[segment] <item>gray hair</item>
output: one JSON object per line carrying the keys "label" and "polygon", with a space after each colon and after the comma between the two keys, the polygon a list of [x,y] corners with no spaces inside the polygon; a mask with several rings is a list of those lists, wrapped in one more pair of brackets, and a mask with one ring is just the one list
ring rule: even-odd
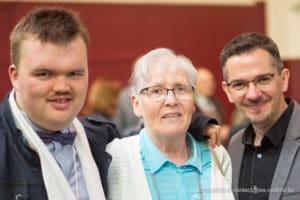
{"label": "gray hair", "polygon": [[197,72],[195,68],[190,59],[189,59],[182,55],[178,55],[170,49],[164,48],[157,48],[147,53],[141,57],[135,62],[132,74],[130,79],[131,87],[132,94],[135,95],[139,94],[141,90],[146,84],[148,80],[148,76],[151,69],[157,68],[168,67],[174,72],[178,68],[182,68],[187,73],[188,79],[187,79],[190,85],[195,86],[197,78]]}

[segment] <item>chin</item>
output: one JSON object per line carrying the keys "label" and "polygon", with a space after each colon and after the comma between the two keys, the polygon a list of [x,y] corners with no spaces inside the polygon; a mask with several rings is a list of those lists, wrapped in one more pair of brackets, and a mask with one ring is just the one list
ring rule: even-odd
{"label": "chin", "polygon": [[176,129],[176,130],[169,129],[161,134],[164,134],[162,135],[171,136],[179,136],[184,134],[185,136],[186,132],[186,131]]}

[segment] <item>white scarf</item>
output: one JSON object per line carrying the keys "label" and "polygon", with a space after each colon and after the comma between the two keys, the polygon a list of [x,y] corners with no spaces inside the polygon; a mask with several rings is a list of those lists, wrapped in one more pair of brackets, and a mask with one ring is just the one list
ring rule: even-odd
{"label": "white scarf", "polygon": [[[32,127],[29,119],[24,116],[15,101],[14,95],[15,91],[10,92],[9,101],[13,116],[17,126],[22,132],[24,137],[28,142],[31,148],[36,151],[40,159],[42,171],[43,178],[49,200],[70,200],[75,199],[75,195],[73,193],[71,188],[62,171],[58,165],[54,158],[46,146],[35,132]],[[83,174],[86,184],[90,200],[104,200],[105,198],[99,173],[91,152],[84,128],[77,118],[75,118],[71,125],[77,133],[74,144],[77,151],[82,168]]]}

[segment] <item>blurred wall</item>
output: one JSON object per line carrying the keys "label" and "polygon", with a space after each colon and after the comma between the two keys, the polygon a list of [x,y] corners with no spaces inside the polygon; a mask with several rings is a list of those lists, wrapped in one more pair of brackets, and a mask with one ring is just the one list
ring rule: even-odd
{"label": "blurred wall", "polygon": [[129,77],[132,63],[139,56],[156,47],[168,47],[192,59],[196,67],[201,66],[205,66],[211,68],[214,73],[219,84],[217,91],[217,97],[224,102],[227,115],[229,119],[233,106],[228,101],[224,93],[221,88],[222,75],[219,62],[219,54],[223,46],[227,42],[234,36],[242,32],[249,31],[253,31],[265,33],[265,8],[264,3],[259,3],[252,5],[227,6],[201,5],[165,5],[125,4],[65,3],[61,4],[57,3],[46,3],[0,2],[0,21],[1,25],[0,44],[0,97],[2,98],[11,87],[7,74],[7,70],[10,63],[9,58],[9,33],[18,20],[29,10],[35,6],[44,5],[56,5],[74,9],[79,12],[83,20],[86,24],[90,32],[91,38],[91,46],[89,55],[90,75],[90,81],[99,76],[103,76],[120,80],[125,85]]}
{"label": "blurred wall", "polygon": [[300,28],[299,24],[300,20],[300,0],[266,0],[266,32],[278,45],[285,67],[290,68],[291,74],[287,95],[295,99],[300,103],[300,99],[299,86],[300,82],[299,78],[300,72]]}

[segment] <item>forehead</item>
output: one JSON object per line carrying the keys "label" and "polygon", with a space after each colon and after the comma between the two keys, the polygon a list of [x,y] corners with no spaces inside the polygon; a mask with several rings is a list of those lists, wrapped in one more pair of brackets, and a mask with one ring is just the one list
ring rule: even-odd
{"label": "forehead", "polygon": [[180,83],[187,84],[188,80],[188,76],[186,71],[185,71],[183,67],[182,67],[174,65],[170,66],[166,66],[154,67],[150,68],[148,72],[147,77],[146,83],[151,84],[163,84],[161,85],[172,83]]}
{"label": "forehead", "polygon": [[272,64],[272,59],[270,54],[266,51],[262,49],[255,49],[255,50],[237,55],[232,55],[234,56],[229,57],[226,63],[226,68],[228,76],[228,80],[237,79],[245,79],[252,78],[265,73],[273,73],[276,69]]}
{"label": "forehead", "polygon": [[70,66],[75,66],[79,67],[79,65],[83,66],[87,65],[87,49],[85,44],[82,38],[78,37],[66,44],[57,44],[49,42],[41,42],[40,40],[33,37],[30,37],[22,42],[20,50],[20,66],[25,65],[27,68],[39,66],[43,66],[44,67],[49,66],[53,67],[58,66],[60,67],[69,65]]}

